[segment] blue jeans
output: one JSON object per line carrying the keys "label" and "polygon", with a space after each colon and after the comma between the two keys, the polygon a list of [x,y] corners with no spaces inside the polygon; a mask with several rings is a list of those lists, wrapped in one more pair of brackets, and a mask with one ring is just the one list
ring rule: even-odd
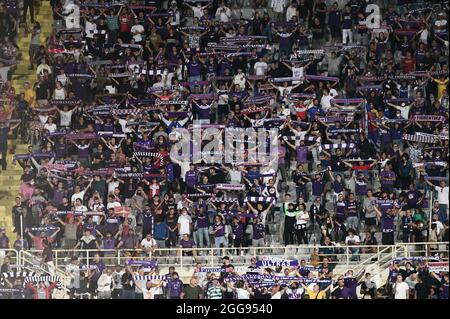
{"label": "blue jeans", "polygon": [[209,247],[210,245],[209,232],[207,227],[203,227],[205,228],[199,228],[194,234],[196,244],[197,242],[198,247],[202,248],[205,247],[204,243],[206,240],[206,247]]}
{"label": "blue jeans", "polygon": [[123,289],[122,291],[121,298],[122,299],[134,299],[135,297],[135,293],[134,289],[132,290]]}
{"label": "blue jeans", "polygon": [[220,246],[222,243],[225,248],[227,243],[225,236],[221,236],[219,237],[215,237],[215,246],[216,248],[220,248]]}
{"label": "blue jeans", "polygon": [[359,228],[359,221],[357,216],[348,216],[347,219],[347,229],[349,229],[351,228],[355,230]]}

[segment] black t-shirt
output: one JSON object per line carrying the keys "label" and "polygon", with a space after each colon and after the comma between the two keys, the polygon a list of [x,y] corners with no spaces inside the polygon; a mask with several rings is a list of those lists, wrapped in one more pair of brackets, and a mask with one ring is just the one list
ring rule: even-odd
{"label": "black t-shirt", "polygon": [[424,283],[417,283],[415,287],[415,289],[417,293],[417,299],[428,299],[429,291],[430,291],[430,287],[429,287]]}
{"label": "black t-shirt", "polygon": [[36,99],[39,100],[43,100],[48,99],[49,95],[49,88],[48,84],[44,82],[45,83],[39,83],[36,87],[35,92],[36,90]]}

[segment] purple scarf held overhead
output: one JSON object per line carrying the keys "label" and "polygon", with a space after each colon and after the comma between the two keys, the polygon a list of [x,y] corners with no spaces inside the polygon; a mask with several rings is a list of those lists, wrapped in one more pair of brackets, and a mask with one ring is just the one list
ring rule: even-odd
{"label": "purple scarf held overhead", "polygon": [[95,133],[70,133],[65,136],[65,138],[68,140],[78,140],[91,139],[95,139],[97,138],[97,134]]}

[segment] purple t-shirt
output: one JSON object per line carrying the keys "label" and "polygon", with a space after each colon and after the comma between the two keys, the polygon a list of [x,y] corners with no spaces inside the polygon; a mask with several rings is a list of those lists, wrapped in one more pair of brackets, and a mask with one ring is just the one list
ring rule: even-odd
{"label": "purple t-shirt", "polygon": [[197,227],[198,229],[203,228],[208,228],[208,218],[207,216],[203,214],[203,215],[198,214],[197,217]]}
{"label": "purple t-shirt", "polygon": [[419,198],[419,194],[418,191],[408,191],[407,196],[407,201],[408,205],[412,205],[413,206],[417,204]]}
{"label": "purple t-shirt", "polygon": [[394,232],[395,227],[394,224],[394,217],[389,215],[386,215],[382,217],[382,232]]}
{"label": "purple t-shirt", "polygon": [[103,245],[103,249],[115,249],[116,245],[116,243],[115,239],[111,238],[112,239],[104,238],[102,239]]}
{"label": "purple t-shirt", "polygon": [[345,215],[346,206],[346,202],[344,201],[337,201],[336,204],[336,215],[343,216]]}
{"label": "purple t-shirt", "polygon": [[395,173],[392,171],[386,172],[388,171],[384,170],[380,173],[380,183],[383,185],[385,185],[389,186],[394,184],[394,181],[392,180],[385,180],[385,178],[387,178],[392,179],[396,177]]}
{"label": "purple t-shirt", "polygon": [[192,239],[186,240],[182,239],[181,241],[180,239],[180,246],[183,248],[191,248],[195,246],[196,245],[194,241]]}
{"label": "purple t-shirt", "polygon": [[344,188],[344,184],[342,182],[334,181],[333,185],[333,189],[335,193],[339,193],[343,192]]}
{"label": "purple t-shirt", "polygon": [[174,280],[169,280],[167,283],[167,287],[170,292],[170,298],[179,298],[180,295],[183,287],[183,283],[180,279],[176,279]]}
{"label": "purple t-shirt", "polygon": [[363,196],[367,195],[367,183],[363,181],[356,180],[355,183],[355,194],[358,196]]}
{"label": "purple t-shirt", "polygon": [[300,163],[307,163],[307,159],[308,147],[306,146],[299,146],[296,148],[297,158],[297,162]]}
{"label": "purple t-shirt", "polygon": [[199,62],[195,62],[191,61],[190,63],[189,61],[188,68],[189,76],[197,76],[201,75],[201,67]]}
{"label": "purple t-shirt", "polygon": [[68,193],[64,190],[55,189],[53,195],[53,202],[54,204],[59,206],[60,205],[63,203],[63,199],[67,194]]}
{"label": "purple t-shirt", "polygon": [[192,171],[190,170],[186,172],[185,177],[185,181],[187,186],[190,187],[194,187],[197,183],[198,176],[198,172],[196,170]]}
{"label": "purple t-shirt", "polygon": [[357,216],[358,214],[357,209],[357,205],[356,201],[347,201],[346,204],[346,210],[347,216],[353,217],[351,216]]}
{"label": "purple t-shirt", "polygon": [[313,181],[312,179],[312,195],[315,196],[321,196],[324,190],[325,183],[322,180],[318,181],[314,179]]}
{"label": "purple t-shirt", "polygon": [[232,223],[232,231],[234,236],[238,239],[242,239],[244,235],[244,226],[242,222],[238,222],[237,224]]}
{"label": "purple t-shirt", "polygon": [[218,231],[215,233],[215,237],[223,237],[225,234],[225,225],[221,224],[217,225],[219,224],[214,224],[213,227],[213,231]]}
{"label": "purple t-shirt", "polygon": [[258,240],[265,237],[264,236],[265,226],[262,224],[253,224],[253,238],[254,240]]}

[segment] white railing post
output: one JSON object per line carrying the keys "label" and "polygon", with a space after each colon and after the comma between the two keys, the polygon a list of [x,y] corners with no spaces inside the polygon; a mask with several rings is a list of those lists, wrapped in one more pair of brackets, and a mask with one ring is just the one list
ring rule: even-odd
{"label": "white railing post", "polygon": [[346,251],[346,265],[348,269],[349,266],[349,248],[347,245],[345,249]]}
{"label": "white railing post", "polygon": [[120,255],[120,250],[117,249],[116,251],[117,255],[117,264],[120,265],[121,265],[121,257],[120,259],[121,255],[120,257],[121,253]]}
{"label": "white railing post", "polygon": [[55,268],[58,268],[58,250],[54,251],[55,253],[55,259],[54,257],[55,261]]}
{"label": "white railing post", "polygon": [[86,253],[87,260],[86,262],[87,268],[88,270],[90,265],[89,260],[90,250],[86,250],[87,255]]}
{"label": "white railing post", "polygon": [[214,249],[212,248],[210,248],[211,263],[211,267],[214,267]]}
{"label": "white railing post", "polygon": [[178,248],[179,252],[180,260],[180,267],[182,270],[183,266],[183,252],[182,248]]}

